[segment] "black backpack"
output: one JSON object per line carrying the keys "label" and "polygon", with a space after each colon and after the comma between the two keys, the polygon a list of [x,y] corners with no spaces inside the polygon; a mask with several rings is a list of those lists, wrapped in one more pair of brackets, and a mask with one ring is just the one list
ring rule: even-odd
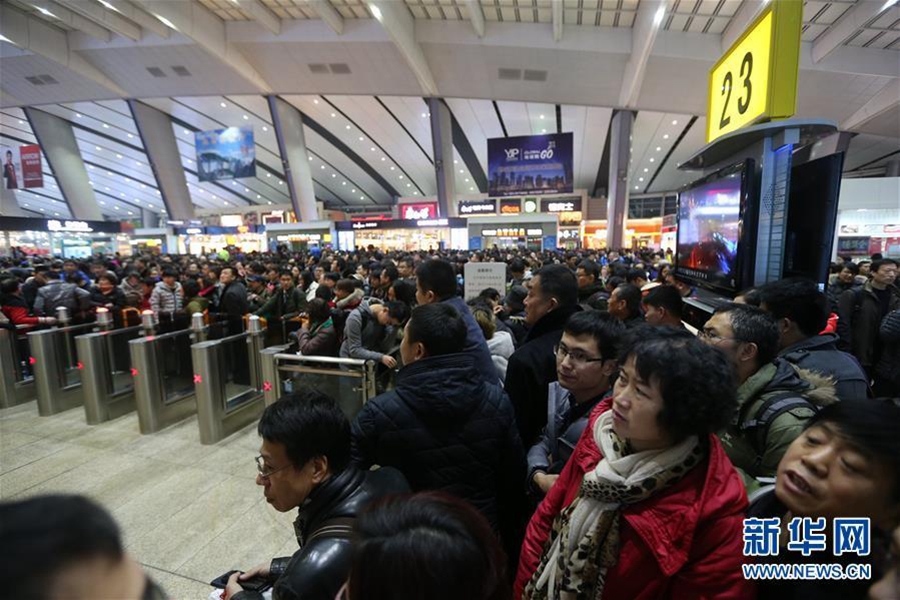
{"label": "black backpack", "polygon": [[759,468],[762,462],[769,430],[776,419],[785,413],[798,408],[805,408],[810,409],[816,413],[820,407],[805,397],[792,391],[774,394],[764,402],[753,417],[740,423],[739,428],[743,434],[745,431],[756,453],[755,468]]}

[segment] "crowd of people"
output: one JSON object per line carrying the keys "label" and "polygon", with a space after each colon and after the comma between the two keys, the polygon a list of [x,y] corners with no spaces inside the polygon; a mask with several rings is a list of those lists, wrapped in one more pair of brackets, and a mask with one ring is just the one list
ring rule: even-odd
{"label": "crowd of people", "polygon": [[[85,322],[97,308],[152,310],[160,324],[202,313],[240,328],[245,314],[260,315],[297,353],[373,360],[385,375],[375,396],[350,420],[335,399],[313,388],[294,390],[266,408],[257,426],[261,441],[256,484],[278,512],[296,511],[297,553],[269,560],[228,578],[224,600],[262,599],[256,581],[267,582],[275,599],[382,599],[781,598],[898,598],[895,558],[889,556],[891,537],[900,538],[900,300],[896,261],[875,256],[863,268],[849,261],[836,264],[826,290],[810,279],[790,278],[749,289],[697,321],[697,290],[678,280],[666,253],[622,251],[531,252],[508,250],[383,253],[372,248],[351,252],[279,253],[220,256],[99,257],[85,263],[31,260],[23,264],[0,263],[1,311],[13,325],[52,326],[58,307]],[[12,562],[13,597],[51,597],[73,565],[102,560],[122,567],[121,584],[151,599],[160,589],[134,569],[103,509],[76,497],[55,497],[0,504],[0,548],[13,541],[61,558],[42,568]],[[793,518],[834,519],[870,519],[872,551],[857,556],[802,553],[793,547]],[[742,571],[746,564],[816,564],[869,565],[871,579],[756,581]],[[508,268],[507,285],[465,294],[464,265],[468,262],[504,262]],[[744,537],[748,519],[779,519],[776,553],[748,557]],[[57,519],[42,539],[39,514],[65,504],[62,514],[104,524],[92,534]],[[97,541],[70,543],[66,535]]]}

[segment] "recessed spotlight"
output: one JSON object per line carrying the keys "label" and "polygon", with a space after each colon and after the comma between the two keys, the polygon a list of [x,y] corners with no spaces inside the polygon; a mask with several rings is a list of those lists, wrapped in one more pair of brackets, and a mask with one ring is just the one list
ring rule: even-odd
{"label": "recessed spotlight", "polygon": [[324,164],[319,167],[323,170],[325,169],[325,165]]}
{"label": "recessed spotlight", "polygon": [[220,105],[221,108],[226,108],[227,106],[228,105],[224,102],[221,102]]}
{"label": "recessed spotlight", "polygon": [[639,181],[642,182],[644,181],[644,178],[643,177],[639,177]]}
{"label": "recessed spotlight", "polygon": [[267,132],[268,131],[268,127],[267,126],[263,126],[262,128],[263,132]]}
{"label": "recessed spotlight", "polygon": [[460,169],[459,172],[460,174],[464,174],[465,171],[462,169]]}
{"label": "recessed spotlight", "polygon": [[279,180],[278,183],[279,185],[283,185],[284,181],[283,183],[283,180]]}
{"label": "recessed spotlight", "polygon": [[470,191],[474,191],[475,189],[475,188],[470,186]]}
{"label": "recessed spotlight", "polygon": [[677,120],[673,120],[671,124],[674,126],[675,126],[679,123],[678,122]]}
{"label": "recessed spotlight", "polygon": [[121,198],[122,197],[125,197],[125,193],[120,193]]}
{"label": "recessed spotlight", "polygon": [[386,157],[381,157],[381,161],[386,161]]}
{"label": "recessed spotlight", "polygon": [[236,181],[234,181],[232,180],[231,184],[233,185],[231,186],[235,186],[237,185]]}
{"label": "recessed spotlight", "polygon": [[99,146],[95,146],[95,150],[97,151],[101,151],[101,148]]}
{"label": "recessed spotlight", "polygon": [[541,133],[545,133],[548,131],[545,129],[543,129],[542,128]]}
{"label": "recessed spotlight", "polygon": [[127,135],[129,139],[133,139],[134,138],[133,134],[129,133]]}
{"label": "recessed spotlight", "polygon": [[190,131],[186,129],[183,130],[183,131],[185,135],[189,135],[190,133]]}
{"label": "recessed spotlight", "polygon": [[96,168],[92,165],[89,165],[89,169],[93,170],[94,169]]}
{"label": "recessed spotlight", "polygon": [[311,161],[314,159],[314,158],[315,157],[311,155],[308,157],[310,162]]}
{"label": "recessed spotlight", "polygon": [[364,196],[360,196],[360,199],[363,200],[365,199]]}
{"label": "recessed spotlight", "polygon": [[346,130],[350,130],[351,128],[351,127],[349,124],[345,126]]}
{"label": "recessed spotlight", "polygon": [[352,190],[351,188],[351,193],[356,193],[354,192],[356,191],[354,187]]}
{"label": "recessed spotlight", "polygon": [[407,183],[406,185],[407,187],[411,187],[411,183]]}
{"label": "recessed spotlight", "polygon": [[644,168],[643,171],[643,172],[647,173],[649,170],[648,168]]}
{"label": "recessed spotlight", "polygon": [[346,186],[345,185],[347,184],[346,181],[342,181],[342,185]]}
{"label": "recessed spotlight", "polygon": [[544,115],[541,115],[541,119],[545,118],[544,117]]}
{"label": "recessed spotlight", "polygon": [[193,163],[192,159],[188,159],[190,158],[186,159],[188,164],[192,164]]}
{"label": "recessed spotlight", "polygon": [[332,118],[336,117],[336,113],[332,112],[331,115]]}
{"label": "recessed spotlight", "polygon": [[110,176],[114,175],[113,174],[112,172],[108,171],[107,170],[107,175]]}
{"label": "recessed spotlight", "polygon": [[404,177],[403,175],[399,175],[399,179],[401,179],[401,181]]}
{"label": "recessed spotlight", "polygon": [[376,151],[376,148],[375,147],[371,147],[370,149],[372,152]]}
{"label": "recessed spotlight", "polygon": [[272,201],[268,201],[268,203],[267,201],[268,205],[272,205],[273,204]]}
{"label": "recessed spotlight", "polygon": [[336,178],[336,174],[334,173],[331,174],[332,178]]}
{"label": "recessed spotlight", "polygon": [[269,178],[271,177],[271,173],[266,173],[266,177]]}
{"label": "recessed spotlight", "polygon": [[[80,113],[76,113],[75,117],[76,116],[78,118],[82,118],[82,115]],[[21,121],[20,122],[21,124]]]}
{"label": "recessed spotlight", "polygon": [[658,146],[657,148],[656,146],[656,151],[659,152],[663,149],[662,148]]}
{"label": "recessed spotlight", "polygon": [[108,187],[104,187],[105,192],[106,191],[110,191],[110,188]]}
{"label": "recessed spotlight", "polygon": [[244,188],[244,193],[248,193],[250,192],[249,188]]}
{"label": "recessed spotlight", "polygon": [[317,99],[315,99],[313,100],[314,104],[319,104],[319,100]]}
{"label": "recessed spotlight", "polygon": [[665,140],[669,139],[669,134],[664,134],[663,137],[664,141]]}
{"label": "recessed spotlight", "polygon": [[258,195],[257,193],[256,197],[257,199],[261,199],[261,195]]}
{"label": "recessed spotlight", "polygon": [[362,136],[361,136],[358,138],[360,142],[366,141],[364,140],[366,139]]}
{"label": "recessed spotlight", "polygon": [[651,157],[649,160],[651,163],[656,161],[655,160],[655,159]]}
{"label": "recessed spotlight", "polygon": [[426,118],[428,115],[428,113],[423,113],[425,112],[421,113],[421,117],[424,118]]}
{"label": "recessed spotlight", "polygon": [[122,157],[122,155],[120,154],[116,154],[116,158],[118,159],[121,159]]}
{"label": "recessed spotlight", "polygon": [[103,128],[108,129],[109,129],[109,125],[105,123],[103,123],[102,126]]}
{"label": "recessed spotlight", "polygon": [[464,182],[467,183],[470,181],[469,178],[465,178]]}

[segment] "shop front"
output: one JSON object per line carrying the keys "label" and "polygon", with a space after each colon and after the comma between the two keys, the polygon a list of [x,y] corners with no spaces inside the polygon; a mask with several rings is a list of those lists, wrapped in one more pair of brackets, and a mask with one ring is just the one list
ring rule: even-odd
{"label": "shop front", "polygon": [[266,225],[266,232],[267,246],[270,251],[275,251],[281,246],[292,252],[306,251],[315,248],[321,249],[334,247],[336,239],[334,224],[329,221],[313,221],[304,223],[291,222],[283,223],[272,223]]}
{"label": "shop front", "polygon": [[159,255],[168,253],[167,237],[169,236],[170,230],[166,228],[138,228],[131,234],[130,245],[132,254],[153,255]]}
{"label": "shop front", "polygon": [[178,253],[182,254],[203,255],[236,249],[245,253],[254,251],[261,252],[266,251],[265,226],[244,226],[234,227],[199,226],[193,227],[175,228],[177,239]]}
{"label": "shop front", "polygon": [[451,217],[435,219],[380,219],[336,222],[335,226],[338,234],[338,247],[342,250],[352,250],[358,247],[372,246],[387,251],[405,251],[409,252],[432,249],[463,249],[467,246],[466,223],[464,219]]}
{"label": "shop front", "polygon": [[516,248],[533,251],[556,249],[558,245],[558,223],[556,215],[546,215],[534,214],[505,217],[473,217],[468,219],[468,249],[473,250],[499,248]]}
{"label": "shop front", "polygon": [[0,217],[0,255],[12,255],[13,247],[26,254],[51,255],[66,258],[85,258],[97,254],[130,253],[129,239],[127,235],[121,233],[121,224],[117,222],[11,217]]}

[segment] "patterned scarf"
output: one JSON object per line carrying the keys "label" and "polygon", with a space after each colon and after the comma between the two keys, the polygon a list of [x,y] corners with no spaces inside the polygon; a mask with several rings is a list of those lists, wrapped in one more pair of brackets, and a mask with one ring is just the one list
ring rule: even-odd
{"label": "patterned scarf", "polygon": [[612,411],[607,411],[599,416],[594,427],[594,439],[604,457],[593,470],[585,474],[577,496],[554,520],[552,531],[544,548],[539,566],[526,587],[526,595],[533,600],[593,600],[601,598],[608,570],[618,561],[620,516],[622,507],[642,501],[674,484],[702,460],[704,452],[697,436],[691,436],[673,447],[626,454],[626,445],[613,431]]}

